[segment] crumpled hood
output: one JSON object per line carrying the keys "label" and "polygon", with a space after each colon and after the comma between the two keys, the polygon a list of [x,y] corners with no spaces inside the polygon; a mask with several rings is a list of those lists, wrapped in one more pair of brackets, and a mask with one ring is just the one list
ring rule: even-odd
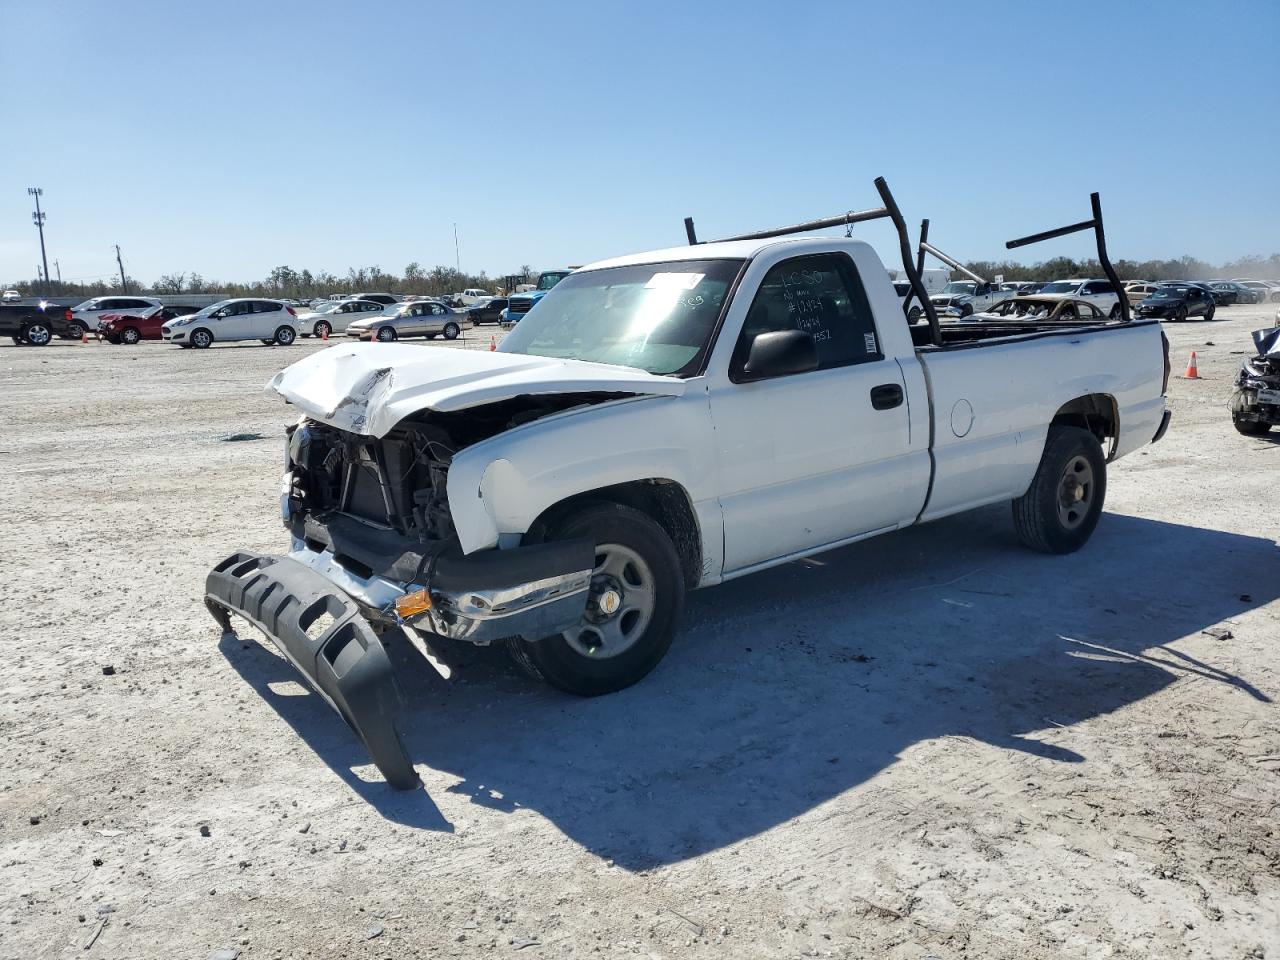
{"label": "crumpled hood", "polygon": [[314,353],[279,372],[267,383],[267,392],[278,394],[318,421],[352,432],[381,438],[405,417],[422,410],[455,411],[521,396],[597,392],[671,396],[683,395],[687,381],[620,366],[507,353],[407,344],[366,343],[336,346]]}

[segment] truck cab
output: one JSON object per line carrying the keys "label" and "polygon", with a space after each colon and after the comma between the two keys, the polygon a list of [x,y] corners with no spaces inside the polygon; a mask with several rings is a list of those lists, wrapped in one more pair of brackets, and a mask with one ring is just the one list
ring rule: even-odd
{"label": "truck cab", "polygon": [[509,325],[517,323],[521,319],[551,290],[562,280],[573,272],[571,268],[544,271],[540,273],[534,289],[528,292],[515,294],[509,298],[504,322]]}

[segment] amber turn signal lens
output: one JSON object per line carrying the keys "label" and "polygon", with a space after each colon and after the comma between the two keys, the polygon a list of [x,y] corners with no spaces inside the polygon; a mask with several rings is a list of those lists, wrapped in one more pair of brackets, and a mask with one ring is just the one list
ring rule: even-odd
{"label": "amber turn signal lens", "polygon": [[429,610],[433,604],[427,590],[421,589],[404,594],[395,601],[395,608],[398,616],[402,619],[407,619]]}

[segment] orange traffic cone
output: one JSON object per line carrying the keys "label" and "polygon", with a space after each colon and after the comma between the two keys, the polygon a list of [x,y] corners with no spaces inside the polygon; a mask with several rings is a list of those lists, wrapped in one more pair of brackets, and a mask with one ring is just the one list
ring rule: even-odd
{"label": "orange traffic cone", "polygon": [[1189,379],[1199,379],[1196,352],[1193,350],[1190,355],[1184,378]]}
{"label": "orange traffic cone", "polygon": [[496,337],[491,336],[490,352],[496,352]]}
{"label": "orange traffic cone", "polygon": [[82,327],[82,332],[81,345],[87,345],[88,341],[87,334],[87,330]]}

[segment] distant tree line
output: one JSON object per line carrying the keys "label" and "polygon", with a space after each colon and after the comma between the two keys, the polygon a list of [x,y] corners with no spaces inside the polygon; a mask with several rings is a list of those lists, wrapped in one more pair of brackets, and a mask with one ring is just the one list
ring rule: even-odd
{"label": "distant tree line", "polygon": [[[205,279],[201,274],[183,272],[164,274],[149,286],[127,277],[128,292],[168,295],[195,294],[224,294],[228,296],[263,296],[304,299],[365,291],[436,296],[473,288],[495,291],[506,279],[489,277],[485,272],[470,274],[439,265],[427,270],[415,262],[408,264],[400,276],[376,267],[350,268],[343,277],[326,271],[296,270],[286,265],[274,268],[265,279],[244,283]],[[1216,266],[1188,255],[1177,259],[1139,261],[1117,260],[1112,263],[1121,279],[1178,280],[1243,277],[1280,280],[1280,252],[1267,257],[1249,256]],[[970,261],[965,266],[986,279],[1002,274],[1006,280],[1055,280],[1076,277],[1102,277],[1102,271],[1097,259],[1078,260],[1059,257],[1029,265],[1008,261]],[[123,293],[119,279],[83,283],[51,283],[47,292],[55,296],[91,296]],[[25,296],[47,293],[38,280],[28,280],[14,285]],[[527,264],[510,275],[520,282],[531,280],[537,272]]]}
{"label": "distant tree line", "polygon": [[[224,294],[228,296],[265,296],[294,299],[305,299],[360,292],[379,292],[436,296],[477,288],[493,291],[509,278],[491,278],[484,272],[469,274],[450,267],[437,266],[428,271],[415,261],[407,265],[400,276],[375,267],[350,268],[343,277],[326,271],[296,270],[286,265],[274,268],[265,279],[251,282],[229,282],[205,278],[197,272],[165,273],[149,286],[127,276],[127,292],[175,296],[183,294]],[[86,297],[124,292],[120,279],[104,279],[88,282],[53,282],[48,285],[48,294],[61,297],[76,296]],[[25,296],[46,294],[46,288],[36,279],[13,285]],[[523,265],[509,276],[523,283],[537,276],[530,265]]]}

